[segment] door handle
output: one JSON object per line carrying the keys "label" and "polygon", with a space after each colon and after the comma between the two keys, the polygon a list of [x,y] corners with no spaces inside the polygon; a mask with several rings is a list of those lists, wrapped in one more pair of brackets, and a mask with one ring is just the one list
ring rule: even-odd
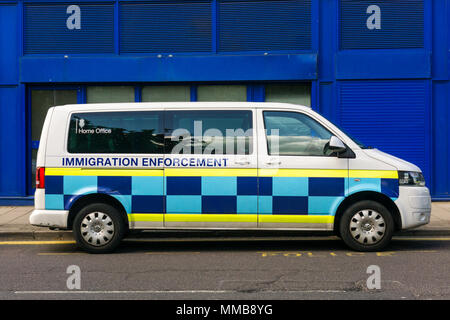
{"label": "door handle", "polygon": [[249,165],[250,163],[250,161],[243,160],[241,161],[235,161],[235,164],[242,165]]}
{"label": "door handle", "polygon": [[268,162],[264,163],[267,165],[280,165],[281,163],[281,161],[270,161]]}

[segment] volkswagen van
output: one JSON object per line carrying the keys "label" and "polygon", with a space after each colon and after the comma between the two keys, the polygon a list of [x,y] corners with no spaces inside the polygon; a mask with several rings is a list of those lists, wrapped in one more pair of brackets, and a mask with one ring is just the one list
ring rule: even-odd
{"label": "volkswagen van", "polygon": [[242,102],[174,102],[170,103],[134,103],[66,105],[50,108],[43,127],[37,159],[35,209],[30,217],[31,225],[72,230],[79,246],[92,253],[112,252],[129,230],[159,229],[286,230],[335,232],[351,249],[361,251],[381,251],[390,241],[394,231],[412,228],[429,223],[431,211],[430,195],[420,169],[413,164],[378,150],[364,146],[310,108],[291,104]]}

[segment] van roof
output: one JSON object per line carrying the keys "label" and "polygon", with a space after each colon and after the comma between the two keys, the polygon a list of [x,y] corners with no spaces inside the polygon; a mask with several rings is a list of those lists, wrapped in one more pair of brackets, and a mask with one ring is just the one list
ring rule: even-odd
{"label": "van roof", "polygon": [[269,104],[271,108],[288,109],[311,110],[311,108],[306,106],[287,103],[267,102],[140,102],[136,103],[109,103],[75,104],[71,104],[59,106],[55,106],[58,108],[63,108],[67,111],[77,110],[75,111],[90,110],[88,111],[110,109],[110,108],[123,110],[141,108],[149,108],[153,107],[158,108],[165,108],[169,109],[174,108],[192,107],[209,108],[266,108]]}

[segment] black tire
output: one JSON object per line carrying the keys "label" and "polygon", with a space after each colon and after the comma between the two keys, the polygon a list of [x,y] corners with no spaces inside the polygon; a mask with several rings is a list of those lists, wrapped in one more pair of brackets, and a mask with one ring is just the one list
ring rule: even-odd
{"label": "black tire", "polygon": [[374,251],[380,251],[388,245],[392,237],[394,230],[394,221],[390,212],[381,204],[375,201],[365,200],[356,203],[347,208],[343,214],[340,221],[339,229],[341,237],[345,244],[354,250],[371,252]]}
{"label": "black tire", "polygon": [[[86,206],[79,211],[74,220],[73,225],[73,230],[74,236],[79,247],[88,252],[93,253],[109,253],[114,251],[118,247],[127,231],[127,227],[123,217],[119,210],[110,205],[102,203],[95,203]],[[89,235],[87,231],[95,232],[94,227],[90,228],[84,222],[97,214],[96,219],[100,220],[98,228],[103,228],[89,241],[86,239]],[[109,232],[112,227],[113,229],[112,233]],[[105,220],[106,215],[109,219]],[[97,243],[101,241],[106,243]],[[96,238],[98,242],[95,241]]]}

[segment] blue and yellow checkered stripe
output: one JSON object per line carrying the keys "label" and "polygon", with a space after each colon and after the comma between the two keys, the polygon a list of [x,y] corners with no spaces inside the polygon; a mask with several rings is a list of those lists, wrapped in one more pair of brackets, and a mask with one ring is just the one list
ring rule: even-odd
{"label": "blue and yellow checkered stripe", "polygon": [[[111,195],[121,202],[131,219],[150,219],[149,214],[183,215],[185,219],[199,220],[188,215],[201,215],[213,217],[224,215],[287,215],[280,220],[294,221],[296,215],[333,216],[338,206],[346,196],[357,192],[370,190],[382,193],[394,199],[398,196],[398,180],[396,171],[347,170],[262,169],[155,169],[151,170],[129,169],[112,169],[46,168],[46,210],[68,210],[79,197],[92,193],[102,193]],[[330,221],[322,219],[316,221]]]}

